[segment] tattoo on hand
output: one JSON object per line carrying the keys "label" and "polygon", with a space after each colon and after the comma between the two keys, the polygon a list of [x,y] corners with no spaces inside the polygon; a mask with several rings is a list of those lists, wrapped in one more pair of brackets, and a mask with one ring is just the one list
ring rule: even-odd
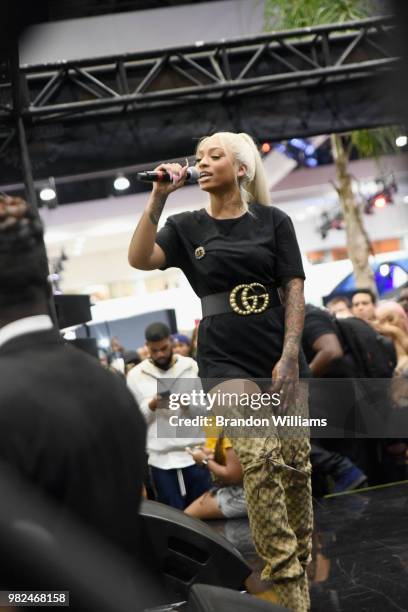
{"label": "tattoo on hand", "polygon": [[152,223],[157,226],[166,201],[166,197],[155,197],[152,202],[149,211],[149,218]]}

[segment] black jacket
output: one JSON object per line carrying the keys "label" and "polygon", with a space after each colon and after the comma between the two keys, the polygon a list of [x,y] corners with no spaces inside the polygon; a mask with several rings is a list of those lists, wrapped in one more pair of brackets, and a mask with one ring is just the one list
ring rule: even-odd
{"label": "black jacket", "polygon": [[145,445],[145,424],[137,406],[124,381],[102,368],[96,360],[83,352],[64,343],[55,330],[25,334],[10,340],[0,347],[0,459],[47,494],[63,508],[93,527],[111,542],[132,553],[137,549],[137,516],[141,493]]}

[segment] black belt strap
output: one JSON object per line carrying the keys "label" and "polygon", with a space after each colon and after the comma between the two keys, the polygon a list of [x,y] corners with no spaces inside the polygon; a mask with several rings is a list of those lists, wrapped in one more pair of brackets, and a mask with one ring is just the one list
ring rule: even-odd
{"label": "black belt strap", "polygon": [[[230,304],[230,297],[231,291],[230,291],[208,295],[202,298],[201,297],[202,314],[202,318],[219,314],[230,313],[234,312]],[[281,306],[281,302],[276,286],[266,286],[266,289],[269,296],[269,302],[266,310],[274,307]]]}

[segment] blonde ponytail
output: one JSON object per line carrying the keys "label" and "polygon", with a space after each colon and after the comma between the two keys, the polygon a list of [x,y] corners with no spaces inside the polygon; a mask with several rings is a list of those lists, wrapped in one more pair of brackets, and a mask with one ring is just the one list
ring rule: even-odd
{"label": "blonde ponytail", "polygon": [[238,135],[248,143],[252,150],[254,161],[254,167],[253,178],[245,187],[246,191],[250,194],[250,200],[265,205],[270,205],[270,195],[268,187],[267,179],[262,159],[258,149],[252,137],[245,133],[239,133]]}

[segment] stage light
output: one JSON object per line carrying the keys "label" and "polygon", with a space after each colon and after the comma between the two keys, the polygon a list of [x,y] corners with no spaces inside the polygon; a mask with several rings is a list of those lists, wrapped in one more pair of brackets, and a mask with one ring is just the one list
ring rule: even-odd
{"label": "stage light", "polygon": [[108,349],[110,346],[110,339],[107,337],[101,337],[97,342],[98,346],[102,349]]}
{"label": "stage light", "polygon": [[312,157],[308,157],[307,159],[306,157],[305,164],[309,167],[316,167],[318,164],[318,162],[316,158]]}
{"label": "stage light", "polygon": [[268,142],[264,142],[261,147],[261,152],[264,154],[266,154],[270,152],[271,150],[271,146]]}
{"label": "stage light", "polygon": [[75,340],[76,338],[76,334],[74,330],[67,330],[69,331],[65,331],[63,335],[64,335],[64,340]]}
{"label": "stage light", "polygon": [[405,204],[408,204],[408,195],[406,196],[404,196],[403,201]]}
{"label": "stage light", "polygon": [[379,272],[382,277],[387,277],[390,273],[390,267],[386,262],[379,267]]}
{"label": "stage light", "polygon": [[384,195],[380,195],[374,198],[374,206],[377,208],[384,208],[387,204],[387,200],[385,196]]}
{"label": "stage light", "polygon": [[293,146],[303,151],[307,148],[308,144],[303,140],[298,138],[293,138],[289,140],[289,143]]}
{"label": "stage light", "polygon": [[114,182],[114,186],[115,190],[119,191],[123,191],[129,188],[130,184],[129,180],[124,176],[122,175],[118,175],[120,176],[117,176]]}
{"label": "stage light", "polygon": [[397,137],[395,143],[397,147],[403,147],[407,145],[408,141],[408,137],[404,135],[399,135],[401,136]]}
{"label": "stage light", "polygon": [[49,187],[46,187],[41,190],[39,195],[40,195],[41,200],[46,201],[50,201],[55,199],[56,198],[56,194],[55,190]]}
{"label": "stage light", "polygon": [[313,205],[311,205],[306,207],[306,213],[310,215],[312,215],[316,213],[317,211],[317,206]]}

